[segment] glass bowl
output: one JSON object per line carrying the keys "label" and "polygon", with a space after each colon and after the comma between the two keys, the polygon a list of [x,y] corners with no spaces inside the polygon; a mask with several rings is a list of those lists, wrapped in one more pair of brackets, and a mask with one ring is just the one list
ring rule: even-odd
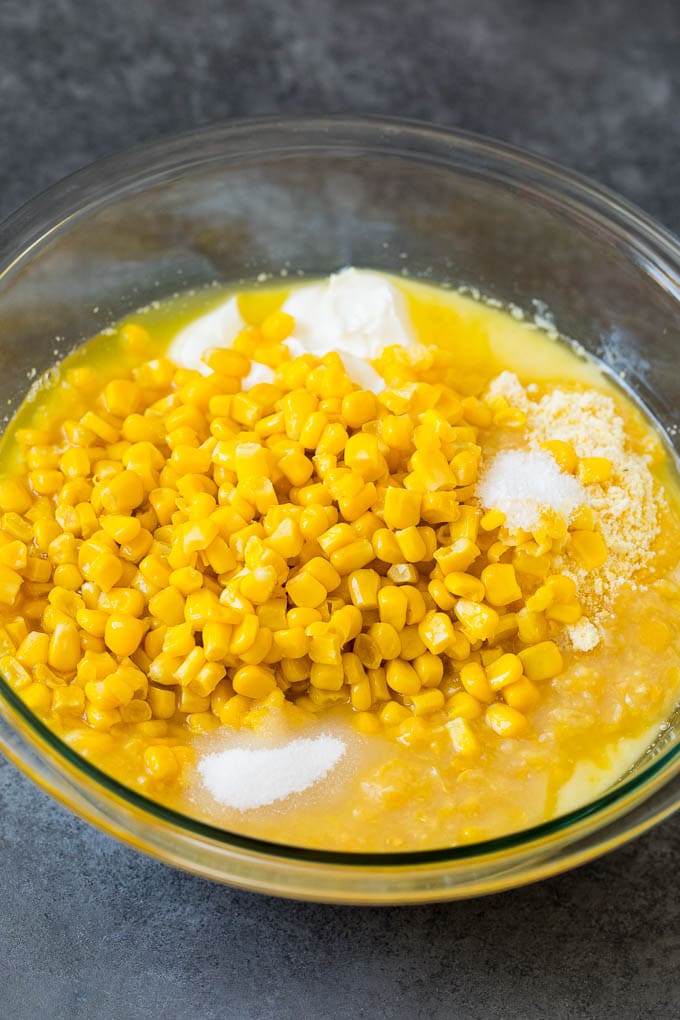
{"label": "glass bowl", "polygon": [[[182,290],[222,281],[254,281],[262,274],[325,274],[349,263],[471,289],[532,315],[548,308],[562,335],[576,338],[644,402],[673,442],[675,409],[680,402],[677,343],[680,326],[680,249],[677,240],[635,208],[596,185],[519,150],[464,133],[393,120],[344,118],[266,119],[218,125],[115,156],[68,178],[25,206],[0,228],[0,334],[3,340],[0,397],[9,417],[35,377],[83,340],[132,310]],[[490,841],[440,851],[381,854],[321,852],[274,844],[213,828],[165,808],[124,787],[75,754],[45,727],[0,678],[0,744],[7,755],[55,797],[111,834],[167,862],[215,880],[282,896],[351,903],[380,904],[442,900],[488,893],[535,880],[582,863],[634,837],[677,809],[680,796],[680,743],[672,720],[655,745],[617,785],[588,805],[545,824]]]}

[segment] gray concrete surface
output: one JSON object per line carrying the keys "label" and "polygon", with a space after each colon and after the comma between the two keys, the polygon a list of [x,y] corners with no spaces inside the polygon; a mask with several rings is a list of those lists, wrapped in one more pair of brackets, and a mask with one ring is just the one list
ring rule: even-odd
{"label": "gray concrete surface", "polygon": [[[181,874],[127,850],[70,816],[4,761],[0,766],[0,1016],[5,1020],[185,1020],[257,1020],[305,1017],[476,1018],[675,1017],[680,1007],[680,915],[676,882],[680,818],[591,866],[531,888],[455,905],[377,911],[296,904],[239,893]],[[372,111],[420,117],[496,135],[562,161],[623,192],[673,229],[680,229],[680,136],[678,132],[680,8],[673,2],[554,3],[549,0],[421,0],[412,4],[375,0],[250,0],[117,0],[2,0],[0,11],[0,209],[1,215],[66,173],[122,146],[219,118],[266,112]]]}

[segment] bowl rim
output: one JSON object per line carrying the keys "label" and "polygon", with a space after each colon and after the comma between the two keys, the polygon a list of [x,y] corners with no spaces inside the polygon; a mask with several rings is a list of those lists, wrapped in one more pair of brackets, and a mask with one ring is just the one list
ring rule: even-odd
{"label": "bowl rim", "polygon": [[[533,194],[539,193],[581,215],[585,223],[598,224],[626,244],[653,277],[680,302],[680,243],[674,234],[628,200],[583,175],[518,146],[467,131],[413,119],[367,115],[336,114],[320,116],[263,116],[220,121],[127,148],[98,160],[66,176],[23,203],[0,224],[0,284],[56,230],[139,187],[177,178],[183,168],[227,160],[231,162],[273,154],[324,152],[361,146],[362,151],[455,167],[453,156],[465,157],[477,171]],[[213,826],[166,807],[122,784],[76,753],[33,713],[0,674],[0,697],[29,733],[32,744],[47,746],[65,768],[74,769],[107,793],[166,825],[218,844],[277,859],[354,868],[371,866],[387,869],[477,861],[562,840],[567,834],[597,831],[609,823],[618,805],[624,815],[654,793],[656,779],[666,784],[680,768],[680,743],[657,756],[634,777],[622,780],[589,803],[546,822],[488,840],[432,850],[371,853],[313,849],[256,838]],[[287,143],[271,143],[268,148],[238,149],[238,141],[268,133],[287,133]],[[654,817],[624,833],[617,843],[638,834],[658,819]],[[201,157],[200,147],[212,142],[218,149],[211,155]],[[229,156],[218,147],[235,143],[235,153]],[[609,848],[605,843],[587,856],[594,856]],[[303,143],[306,135],[315,136],[315,144]]]}

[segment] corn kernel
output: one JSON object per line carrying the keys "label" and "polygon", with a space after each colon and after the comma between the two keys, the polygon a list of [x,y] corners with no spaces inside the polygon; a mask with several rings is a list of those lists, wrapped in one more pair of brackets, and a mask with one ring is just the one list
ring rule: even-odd
{"label": "corn kernel", "polygon": [[148,690],[148,700],[153,718],[163,720],[172,718],[175,712],[175,695],[174,690],[166,687],[158,687],[150,684]]}
{"label": "corn kernel", "polygon": [[363,665],[368,669],[376,669],[382,664],[382,656],[380,648],[376,640],[371,636],[361,632],[356,638],[353,645],[354,652],[358,657]]}
{"label": "corn kernel", "polygon": [[460,571],[466,571],[480,554],[480,550],[474,542],[467,538],[458,538],[448,546],[441,546],[434,554],[434,558],[445,576],[450,573]]}
{"label": "corn kernel", "polygon": [[17,479],[5,478],[0,479],[0,510],[3,512],[12,512],[18,514],[24,514],[32,506],[32,498],[25,485]]}
{"label": "corn kernel", "polygon": [[395,659],[400,655],[401,645],[399,635],[396,629],[388,623],[380,622],[371,625],[368,630],[368,635],[376,642],[382,659],[385,660]]}
{"label": "corn kernel", "polygon": [[71,622],[58,622],[49,640],[48,663],[52,668],[63,673],[68,673],[75,670],[81,655],[80,642],[76,626]]}
{"label": "corn kernel", "polygon": [[459,599],[455,608],[455,613],[463,628],[464,633],[472,642],[492,639],[499,622],[499,617],[496,611],[482,603],[478,603],[463,599]]}
{"label": "corn kernel", "polygon": [[318,635],[310,637],[308,648],[308,654],[313,663],[320,663],[330,665],[338,665],[341,661],[341,654],[343,642],[341,636],[328,629],[327,631]]}
{"label": "corn kernel", "polygon": [[439,612],[430,612],[425,615],[418,625],[418,633],[426,648],[433,654],[440,655],[446,650],[454,639],[454,629],[450,618],[447,614]]}
{"label": "corn kernel", "polygon": [[542,443],[541,447],[553,457],[561,471],[572,475],[576,470],[578,459],[573,447],[569,443],[559,440],[551,440]]}
{"label": "corn kernel", "polygon": [[415,716],[429,716],[443,709],[444,705],[444,695],[439,689],[431,689],[411,697],[411,702]]}
{"label": "corn kernel", "polygon": [[146,748],[143,755],[144,764],[147,772],[153,779],[159,782],[166,782],[175,778],[179,770],[179,764],[171,749],[162,745],[155,746],[153,745]]}
{"label": "corn kernel", "polygon": [[560,650],[553,641],[545,641],[525,649],[519,653],[524,672],[528,679],[536,682],[551,679],[556,676],[562,671],[564,664]]}
{"label": "corn kernel", "polygon": [[417,695],[421,688],[421,681],[415,669],[410,663],[400,659],[395,659],[387,662],[385,677],[388,687],[400,694],[408,696]]}
{"label": "corn kernel", "polygon": [[385,726],[390,727],[397,726],[404,722],[412,716],[407,708],[394,701],[389,700],[381,709],[379,715],[382,722]]}
{"label": "corn kernel", "polygon": [[526,732],[528,725],[526,718],[520,712],[508,705],[499,703],[494,703],[487,708],[485,718],[487,725],[500,736],[514,738],[520,737]]}
{"label": "corn kernel", "polygon": [[528,678],[523,676],[518,680],[504,687],[502,692],[505,702],[511,707],[523,713],[531,710],[536,707],[540,699],[540,694],[538,689]]}
{"label": "corn kernel", "polygon": [[518,656],[511,653],[505,653],[492,663],[486,667],[486,677],[491,687],[494,692],[516,682],[521,678],[523,670],[523,665],[522,661]]}
{"label": "corn kernel", "polygon": [[568,545],[570,553],[589,571],[594,570],[603,565],[607,558],[607,547],[604,539],[599,532],[575,530],[571,532]]}
{"label": "corn kernel", "polygon": [[464,690],[479,702],[489,703],[494,700],[494,692],[487,678],[485,670],[483,666],[476,662],[465,663],[460,672],[460,677]]}
{"label": "corn kernel", "polygon": [[449,699],[446,704],[447,711],[451,718],[464,718],[470,720],[476,719],[481,716],[483,710],[482,703],[466,691],[456,691]]}
{"label": "corn kernel", "polygon": [[243,666],[234,673],[232,679],[233,689],[236,693],[245,697],[255,699],[266,698],[274,689],[276,682],[273,672],[267,666],[255,665]]}
{"label": "corn kernel", "polygon": [[493,606],[505,606],[522,598],[522,593],[516,578],[514,567],[510,564],[496,563],[486,566],[481,574],[481,580],[484,586],[487,600]]}
{"label": "corn kernel", "polygon": [[47,663],[50,639],[48,634],[34,631],[28,634],[21,643],[16,652],[16,657],[26,668],[31,668],[40,663]]}
{"label": "corn kernel", "polygon": [[355,606],[362,610],[376,609],[378,605],[378,595],[380,588],[380,575],[372,569],[359,569],[350,573],[348,580],[350,598]]}
{"label": "corn kernel", "polygon": [[326,600],[328,592],[322,583],[309,573],[302,571],[287,581],[286,590],[288,596],[295,606],[309,608],[315,608],[319,606]]}
{"label": "corn kernel", "polygon": [[[380,588],[377,594],[377,606],[379,610],[380,618],[383,623],[389,623],[397,631],[401,631],[406,624],[406,616],[409,605],[408,597],[403,590],[394,585],[388,585]],[[376,608],[372,605],[366,605],[365,608]]]}
{"label": "corn kernel", "polygon": [[[453,595],[477,602],[481,602],[485,595],[485,585],[483,581],[473,575],[460,571],[452,571],[446,575],[444,582],[445,588]],[[453,600],[453,604],[451,608],[454,608],[456,600]]]}
{"label": "corn kernel", "polygon": [[76,686],[65,686],[55,688],[52,694],[52,703],[51,707],[53,712],[58,715],[74,715],[81,718],[85,710],[85,695],[84,690]]}
{"label": "corn kernel", "polygon": [[546,640],[549,634],[549,630],[546,617],[544,613],[531,610],[528,608],[522,608],[516,615],[519,639],[525,644],[533,645]]}
{"label": "corn kernel", "polygon": [[339,691],[342,687],[344,683],[344,670],[341,663],[337,664],[312,663],[310,678],[310,682],[312,686],[318,689],[326,691]]}
{"label": "corn kernel", "polygon": [[607,481],[611,478],[612,470],[612,463],[607,457],[585,457],[578,460],[578,477],[582,484],[600,484]]}
{"label": "corn kernel", "polygon": [[385,523],[388,527],[394,530],[410,528],[418,525],[420,521],[421,504],[422,498],[420,493],[406,489],[389,486],[386,490],[383,515]]}
{"label": "corn kernel", "polygon": [[374,558],[373,544],[367,539],[360,539],[332,552],[330,556],[331,564],[339,574],[343,575],[358,571],[369,564]]}
{"label": "corn kernel", "polygon": [[11,568],[0,563],[0,603],[12,606],[17,600],[22,583],[22,579],[21,575]]}
{"label": "corn kernel", "polygon": [[427,553],[427,549],[420,530],[414,526],[398,530],[395,535],[401,554],[401,559],[407,562],[417,563],[428,559]]}
{"label": "corn kernel", "polygon": [[403,563],[403,556],[397,539],[393,532],[386,528],[379,528],[373,533],[371,541],[374,553],[376,558],[390,564],[398,564]]}
{"label": "corn kernel", "polygon": [[455,752],[466,757],[471,757],[477,755],[480,750],[480,744],[469,722],[464,718],[455,718],[446,723],[445,725],[448,732]]}

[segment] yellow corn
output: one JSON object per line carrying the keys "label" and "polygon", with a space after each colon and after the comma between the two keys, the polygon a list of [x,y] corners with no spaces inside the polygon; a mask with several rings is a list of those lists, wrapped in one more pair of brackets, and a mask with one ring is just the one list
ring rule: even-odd
{"label": "yellow corn", "polygon": [[556,676],[562,671],[564,664],[560,650],[553,641],[544,641],[521,651],[519,655],[524,672],[530,681],[539,681],[551,679]]}
{"label": "yellow corn", "polygon": [[378,604],[378,598],[380,587],[380,575],[373,569],[360,569],[351,572],[348,579],[349,593],[353,604],[363,610],[377,609]]}
{"label": "yellow corn", "polygon": [[345,575],[361,569],[371,562],[374,558],[373,546],[368,539],[360,539],[333,551],[330,556],[331,564],[340,575]]}
{"label": "yellow corn", "polygon": [[516,615],[519,639],[525,644],[536,644],[547,639],[549,632],[547,621],[544,613],[531,610],[527,608],[523,608]]}
{"label": "yellow corn", "polygon": [[147,772],[156,782],[166,782],[175,778],[179,770],[179,764],[171,749],[162,745],[152,746],[146,748],[143,755],[144,763]]}
{"label": "yellow corn", "polygon": [[460,676],[461,682],[466,692],[479,702],[490,703],[494,698],[494,692],[488,679],[484,667],[476,662],[471,662],[464,665],[460,671]]}
{"label": "yellow corn", "polygon": [[422,498],[420,493],[406,489],[393,487],[388,487],[385,493],[384,511],[383,512],[385,524],[390,528],[394,530],[410,528],[419,525]]}
{"label": "yellow corn", "polygon": [[85,710],[85,694],[83,690],[76,686],[65,686],[55,688],[52,694],[52,701],[51,705],[52,711],[58,715],[74,715],[81,717]]}
{"label": "yellow corn", "polygon": [[328,592],[322,583],[309,573],[303,571],[287,581],[286,591],[289,598],[295,606],[309,608],[316,608],[326,599]]}
{"label": "yellow corn", "polygon": [[394,691],[402,695],[411,696],[418,694],[421,687],[421,681],[415,669],[410,663],[400,659],[395,659],[387,662],[385,677],[388,687]]}
{"label": "yellow corn", "polygon": [[487,600],[492,606],[505,606],[522,599],[522,593],[517,580],[514,567],[510,564],[496,563],[485,567],[481,574],[481,580],[484,586]]}
{"label": "yellow corn", "polygon": [[276,683],[274,673],[270,668],[260,665],[249,665],[242,667],[235,672],[232,681],[234,691],[242,696],[253,699],[260,699],[265,697],[275,689]]}
{"label": "yellow corn", "polygon": [[407,708],[394,701],[388,701],[380,710],[379,716],[383,724],[388,727],[398,726],[411,717],[411,714]]}
{"label": "yellow corn", "polygon": [[486,676],[490,686],[494,692],[516,682],[521,678],[523,670],[523,662],[517,655],[510,653],[505,653],[486,667]]}
{"label": "yellow corn", "polygon": [[[406,616],[409,605],[408,597],[404,591],[395,585],[387,585],[380,588],[377,594],[377,604],[381,621],[389,624],[398,632],[402,630],[406,623]],[[373,606],[366,606],[366,608],[376,608]],[[378,574],[375,578],[379,581]]]}
{"label": "yellow corn", "polygon": [[561,471],[571,474],[575,472],[578,460],[575,452],[571,444],[560,440],[550,440],[541,444],[542,448],[552,455],[552,456],[557,463]]}
{"label": "yellow corn", "polygon": [[[444,584],[446,589],[453,595],[474,601],[479,602],[485,597],[485,585],[483,581],[473,575],[460,571],[452,571],[446,575]],[[451,608],[455,607],[456,601],[454,598]]]}
{"label": "yellow corn", "polygon": [[608,458],[602,457],[585,457],[578,460],[578,477],[581,482],[586,485],[606,482],[611,478],[612,470],[612,463]]}
{"label": "yellow corn", "polygon": [[538,688],[528,678],[523,676],[518,680],[504,687],[502,692],[505,702],[511,707],[523,713],[531,710],[539,703],[540,695]]}
{"label": "yellow corn", "polygon": [[158,719],[170,719],[174,715],[176,706],[174,690],[164,687],[157,687],[150,683],[147,695],[153,718]]}
{"label": "yellow corn", "polygon": [[[564,664],[552,636],[583,613],[572,581],[550,572],[555,553],[594,571],[608,555],[591,508],[579,508],[568,529],[552,519],[519,538],[506,530],[502,512],[479,510],[474,491],[481,455],[479,429],[522,427],[525,417],[502,400],[480,400],[476,378],[459,394],[449,387],[459,370],[449,353],[433,348],[411,360],[394,348],[380,356],[388,386],[379,396],[353,386],[338,355],[291,357],[284,343],[294,321],[268,301],[252,308],[233,348],[206,351],[207,376],[158,358],[100,386],[95,372],[75,368],[69,375],[71,418],[22,433],[23,467],[16,478],[0,478],[0,602],[5,608],[0,644],[7,675],[35,711],[81,718],[102,737],[122,721],[144,743],[147,775],[174,782],[185,757],[164,745],[178,724],[201,734],[220,724],[255,727],[272,706],[295,702],[303,713],[348,701],[361,732],[389,731],[406,746],[444,748],[449,737],[459,755],[481,752],[480,717],[500,735],[515,736],[527,730],[524,714],[540,703],[539,681],[558,675]],[[587,484],[606,483],[613,470],[606,458],[578,458],[570,444],[555,440],[543,445],[561,468]],[[275,370],[274,382],[241,389],[253,356]],[[145,329],[128,341],[141,351],[150,341]]]}
{"label": "yellow corn", "polygon": [[528,727],[526,717],[509,705],[498,703],[494,703],[487,708],[485,718],[486,724],[500,736],[515,738],[523,736]]}
{"label": "yellow corn", "polygon": [[446,724],[446,728],[449,734],[452,745],[456,753],[466,757],[472,757],[478,754],[480,750],[480,744],[470,724],[466,719],[461,717],[452,719]]}
{"label": "yellow corn", "polygon": [[325,691],[339,691],[342,687],[344,683],[344,672],[342,664],[312,663],[310,675],[310,682],[313,687]]}
{"label": "yellow corn", "polygon": [[437,655],[442,654],[454,640],[454,629],[450,618],[447,614],[433,611],[425,615],[418,625],[418,633],[428,651]]}
{"label": "yellow corn", "polygon": [[54,669],[63,673],[68,673],[75,670],[81,655],[80,642],[76,626],[71,622],[58,622],[49,640],[48,657],[48,664]]}
{"label": "yellow corn", "polygon": [[444,669],[442,658],[427,651],[415,657],[411,662],[416,671],[423,687],[430,688],[436,687],[442,682]]}
{"label": "yellow corn", "polygon": [[378,647],[382,660],[396,659],[400,654],[401,650],[401,644],[398,632],[390,623],[379,622],[371,625],[368,630],[368,635],[374,640]]}
{"label": "yellow corn", "polygon": [[466,691],[456,691],[449,699],[446,704],[447,712],[452,719],[458,717],[472,720],[481,716],[483,710],[482,703]]}
{"label": "yellow corn", "polygon": [[483,604],[464,599],[459,599],[456,604],[455,613],[461,624],[466,635],[471,642],[488,640],[493,637],[499,622],[498,614],[490,607]]}
{"label": "yellow corn", "polygon": [[607,558],[607,547],[604,539],[599,532],[580,530],[571,531],[568,546],[570,553],[588,570],[594,570],[603,565]]}
{"label": "yellow corn", "polygon": [[0,603],[11,606],[16,602],[22,583],[22,579],[21,575],[11,568],[0,563]]}
{"label": "yellow corn", "polygon": [[414,695],[410,698],[415,716],[429,716],[443,709],[444,705],[444,695],[439,689],[431,689],[419,694]]}
{"label": "yellow corn", "polygon": [[0,481],[0,510],[3,512],[12,512],[18,514],[24,514],[31,506],[32,502],[32,498],[27,488],[22,482],[17,479],[11,478],[2,478]]}

